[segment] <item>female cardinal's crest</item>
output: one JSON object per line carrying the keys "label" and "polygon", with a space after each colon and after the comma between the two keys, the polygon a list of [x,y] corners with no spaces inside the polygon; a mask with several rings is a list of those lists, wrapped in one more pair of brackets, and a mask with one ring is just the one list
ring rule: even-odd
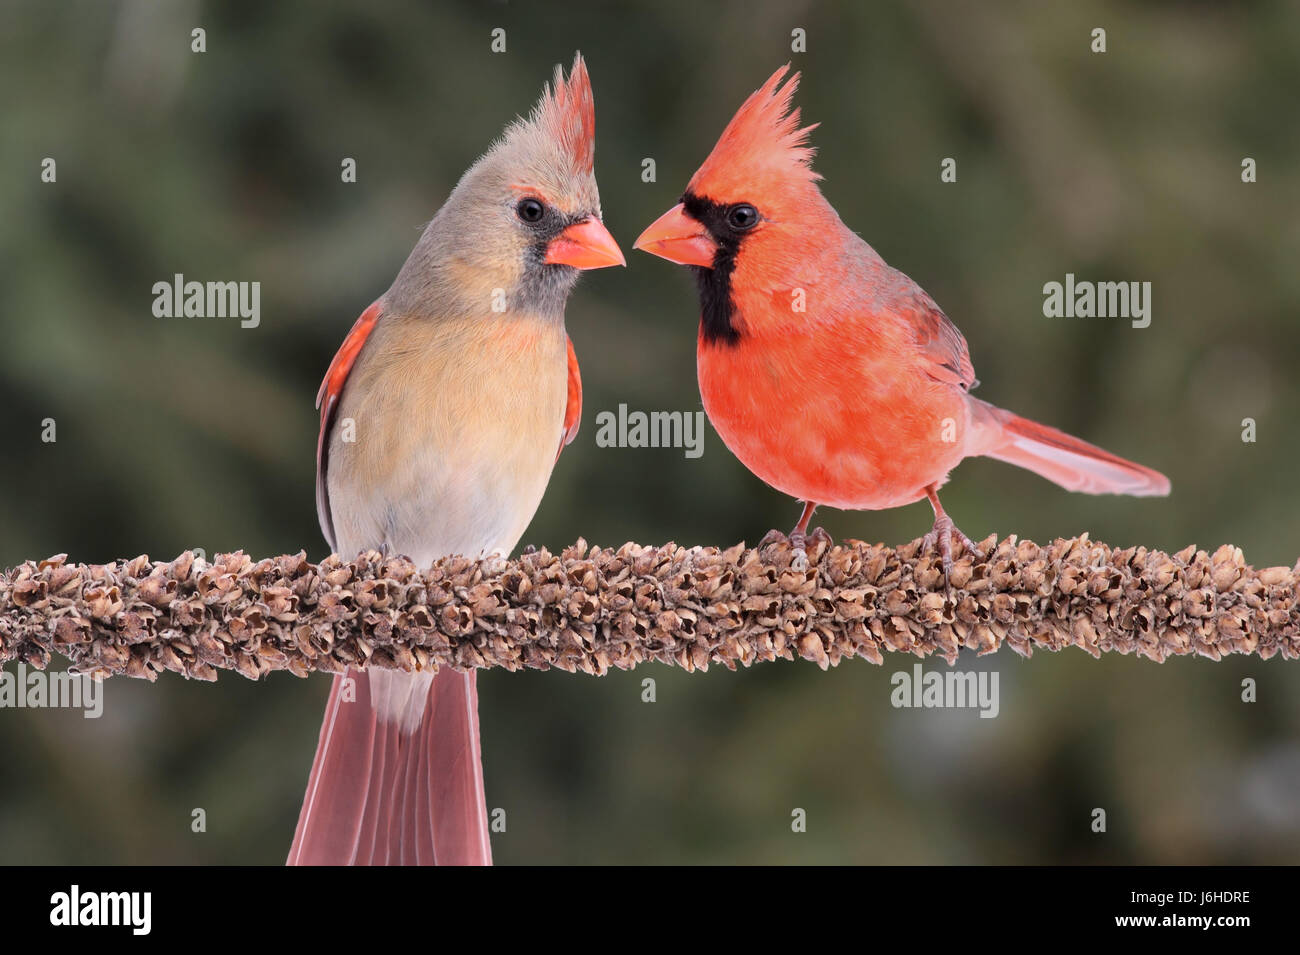
{"label": "female cardinal's crest", "polygon": [[592,174],[594,166],[594,101],[588,73],[582,57],[578,52],[566,81],[561,67],[556,65],[553,83],[544,90],[542,97],[531,114],[529,122],[557,146],[571,167],[570,172],[576,176],[587,176]]}
{"label": "female cardinal's crest", "polygon": [[754,179],[770,172],[782,180],[810,182],[821,178],[810,166],[816,149],[807,143],[808,136],[819,124],[800,128],[800,109],[792,106],[792,97],[798,86],[801,73],[796,72],[781,86],[791,66],[787,64],[777,70],[759,89],[749,96],[724,130],[712,152],[691,180],[687,190],[704,195],[730,195],[743,193],[751,187]]}

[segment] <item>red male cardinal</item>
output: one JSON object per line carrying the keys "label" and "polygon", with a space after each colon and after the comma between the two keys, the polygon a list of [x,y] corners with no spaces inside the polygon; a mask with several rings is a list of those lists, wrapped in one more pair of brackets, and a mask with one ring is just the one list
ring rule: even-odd
{"label": "red male cardinal", "polygon": [[[467,171],[426,229],[392,285],[357,321],[328,370],[319,393],[317,504],[323,534],[337,553],[349,557],[368,549],[408,556],[424,567],[440,556],[506,554],[514,548],[539,504],[560,449],[577,435],[582,392],[577,362],[564,325],[564,303],[582,270],[626,263],[603,223],[594,173],[594,104],[587,70],[579,54],[566,81],[561,68],[528,119],[514,122],[495,145]],[[487,864],[491,861],[480,752],[475,675],[448,670],[412,673],[375,669],[335,678],[289,860],[289,864]]]}
{"label": "red male cardinal", "polygon": [[923,543],[927,550],[938,546],[946,573],[951,570],[954,534],[972,554],[976,549],[945,514],[936,495],[952,468],[969,455],[987,455],[1028,469],[1072,491],[1165,496],[1171,487],[1166,477],[1050,427],[1031,422],[967,394],[977,383],[963,336],[930,297],[909,277],[887,265],[871,247],[844,224],[821,193],[810,165],[813,152],[791,102],[800,74],[781,86],[788,65],[778,71],[742,105],[676,205],[638,237],[635,247],[694,269],[702,307],[698,338],[698,376],[704,407],[726,445],[763,481],[805,503],[791,538],[801,563],[808,524],[817,505],[878,511],[929,498],[936,522]]}

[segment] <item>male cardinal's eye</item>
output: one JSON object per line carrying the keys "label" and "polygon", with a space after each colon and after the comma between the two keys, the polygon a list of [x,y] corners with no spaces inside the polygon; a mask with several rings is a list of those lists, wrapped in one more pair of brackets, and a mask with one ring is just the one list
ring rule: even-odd
{"label": "male cardinal's eye", "polygon": [[521,200],[516,207],[517,216],[525,222],[535,223],[541,220],[545,212],[545,207],[541,201],[535,198],[529,197]]}
{"label": "male cardinal's eye", "polygon": [[732,228],[739,230],[748,230],[759,222],[759,214],[755,207],[745,202],[731,207],[728,213],[728,222]]}

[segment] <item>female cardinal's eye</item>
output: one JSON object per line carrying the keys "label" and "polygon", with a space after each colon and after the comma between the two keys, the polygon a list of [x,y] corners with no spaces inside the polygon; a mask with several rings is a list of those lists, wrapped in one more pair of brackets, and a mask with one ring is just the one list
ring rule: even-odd
{"label": "female cardinal's eye", "polygon": [[516,207],[517,216],[523,221],[529,223],[535,223],[541,220],[545,212],[545,206],[539,199],[529,197],[521,200]]}
{"label": "female cardinal's eye", "polygon": [[746,203],[742,203],[733,206],[729,209],[727,217],[729,225],[733,228],[739,230],[747,230],[756,225],[759,220],[759,214],[755,207]]}

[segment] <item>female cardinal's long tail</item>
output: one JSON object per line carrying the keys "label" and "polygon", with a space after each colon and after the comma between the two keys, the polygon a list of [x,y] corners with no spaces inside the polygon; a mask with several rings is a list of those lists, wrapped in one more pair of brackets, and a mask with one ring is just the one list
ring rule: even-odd
{"label": "female cardinal's long tail", "polygon": [[1170,493],[1170,481],[1163,474],[1120,457],[1056,429],[1024,418],[975,398],[970,397],[973,444],[969,453],[987,456],[1030,470],[1068,490],[1096,494],[1110,493],[1138,496],[1164,496]]}
{"label": "female cardinal's long tail", "polygon": [[404,864],[487,865],[491,860],[483,786],[477,710],[476,674],[443,669],[436,674],[377,670],[335,676],[288,865]]}

